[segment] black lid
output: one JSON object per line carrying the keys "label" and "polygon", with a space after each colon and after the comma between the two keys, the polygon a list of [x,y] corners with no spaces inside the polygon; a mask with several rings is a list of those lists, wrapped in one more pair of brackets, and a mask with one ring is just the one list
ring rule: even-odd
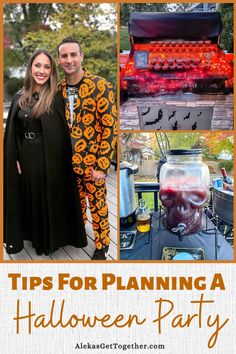
{"label": "black lid", "polygon": [[129,174],[134,174],[138,172],[139,170],[139,169],[138,165],[130,163],[126,161],[121,161],[120,164],[120,170],[124,170],[127,169]]}
{"label": "black lid", "polygon": [[220,13],[218,12],[193,12],[181,13],[171,12],[167,13],[145,12],[135,12],[130,14],[130,18],[128,24],[128,29],[130,35],[140,39],[146,38],[153,39],[182,39],[201,40],[210,39],[214,43],[218,43],[218,38],[223,28]]}
{"label": "black lid", "polygon": [[202,154],[202,150],[200,149],[175,149],[167,151],[167,155],[200,155]]}

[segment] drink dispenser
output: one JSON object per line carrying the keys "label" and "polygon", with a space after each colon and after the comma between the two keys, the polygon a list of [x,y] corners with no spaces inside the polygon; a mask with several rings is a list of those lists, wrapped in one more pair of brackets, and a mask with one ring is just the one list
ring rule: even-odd
{"label": "drink dispenser", "polygon": [[210,177],[208,167],[202,161],[202,154],[200,149],[192,149],[190,150],[169,150],[167,153],[167,163],[161,167],[160,176],[160,198],[166,214],[164,221],[165,226],[180,237],[196,233],[202,230],[203,226],[202,219],[203,204],[208,200],[209,194]]}
{"label": "drink dispenser", "polygon": [[135,214],[136,208],[135,197],[134,176],[139,170],[138,166],[125,161],[120,162],[120,222],[123,227],[129,227],[133,225],[136,221]]}

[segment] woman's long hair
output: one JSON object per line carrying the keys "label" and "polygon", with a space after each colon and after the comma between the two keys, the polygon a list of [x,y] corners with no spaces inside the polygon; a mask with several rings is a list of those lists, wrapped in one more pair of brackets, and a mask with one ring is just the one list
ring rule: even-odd
{"label": "woman's long hair", "polygon": [[[43,113],[48,112],[49,114],[52,104],[53,98],[56,92],[58,78],[56,65],[53,57],[47,50],[41,49],[33,53],[33,54],[29,60],[27,67],[25,79],[23,88],[21,91],[21,96],[19,102],[21,109],[25,110],[32,105],[32,109],[31,113],[33,117],[40,117]],[[32,64],[35,58],[40,54],[44,54],[49,58],[51,65],[51,71],[50,76],[46,83],[42,87],[39,93],[39,98],[33,106],[32,103],[32,96],[34,93],[35,82],[32,76]]]}

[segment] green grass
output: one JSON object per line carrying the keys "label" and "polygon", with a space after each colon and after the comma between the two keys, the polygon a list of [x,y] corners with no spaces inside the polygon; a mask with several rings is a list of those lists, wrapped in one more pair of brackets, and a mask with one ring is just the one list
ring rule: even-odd
{"label": "green grass", "polygon": [[[154,193],[150,192],[151,193],[142,193],[142,199],[144,199],[146,203],[146,206],[151,210],[149,211],[154,211]],[[136,192],[136,202],[137,208],[139,204],[138,201],[138,195]]]}
{"label": "green grass", "polygon": [[129,50],[131,49],[130,44],[130,37],[128,32],[127,27],[121,27],[120,30],[120,49],[123,50]]}

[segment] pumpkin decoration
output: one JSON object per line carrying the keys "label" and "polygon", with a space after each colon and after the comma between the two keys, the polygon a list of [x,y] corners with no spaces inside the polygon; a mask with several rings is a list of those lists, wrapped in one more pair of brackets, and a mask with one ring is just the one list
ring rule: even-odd
{"label": "pumpkin decoration", "polygon": [[101,155],[107,154],[111,149],[111,147],[109,143],[109,142],[104,140],[104,142],[103,140],[100,146],[100,151]]}
{"label": "pumpkin decoration", "polygon": [[80,123],[81,119],[81,116],[80,111],[77,115],[75,121],[76,119],[76,123]]}
{"label": "pumpkin decoration", "polygon": [[75,147],[74,148],[76,152],[78,152],[85,151],[87,146],[87,144],[85,140],[84,139],[80,139],[75,143]]}
{"label": "pumpkin decoration", "polygon": [[100,223],[101,230],[102,229],[104,229],[108,227],[109,223],[108,218],[104,218]]}
{"label": "pumpkin decoration", "polygon": [[106,97],[102,97],[98,100],[97,104],[97,108],[98,112],[102,113],[106,111],[107,110],[109,106],[109,102],[107,98]]}
{"label": "pumpkin decoration", "polygon": [[117,122],[115,122],[113,130],[114,135],[117,135],[118,133],[118,127]]}
{"label": "pumpkin decoration", "polygon": [[113,119],[112,115],[108,114],[104,114],[102,117],[102,124],[106,126],[113,126],[114,122],[114,117]]}
{"label": "pumpkin decoration", "polygon": [[82,157],[79,153],[75,153],[72,158],[73,163],[78,164],[80,164],[82,161]]}
{"label": "pumpkin decoration", "polygon": [[115,116],[117,116],[117,110],[115,105],[113,105],[112,108],[112,114]]}
{"label": "pumpkin decoration", "polygon": [[101,133],[102,133],[102,128],[99,122],[96,122],[95,127],[96,132]]}
{"label": "pumpkin decoration", "polygon": [[87,84],[82,84],[81,86],[80,84],[79,91],[79,96],[82,98],[84,98],[88,96],[88,91],[89,93],[88,86]]}
{"label": "pumpkin decoration", "polygon": [[83,169],[81,167],[75,166],[77,167],[73,167],[74,172],[77,174],[82,175],[83,173]]}
{"label": "pumpkin decoration", "polygon": [[110,230],[108,229],[106,229],[102,231],[100,237],[101,235],[101,239],[103,239],[107,236],[109,236]]}
{"label": "pumpkin decoration", "polygon": [[82,136],[82,132],[81,128],[77,127],[79,126],[74,125],[72,128],[71,133],[71,137],[78,139],[79,138]]}
{"label": "pumpkin decoration", "polygon": [[108,159],[104,156],[102,157],[100,157],[97,162],[99,168],[102,168],[100,169],[105,170],[109,168],[110,163]]}
{"label": "pumpkin decoration", "polygon": [[99,231],[94,231],[95,241],[98,241],[100,237],[98,236],[100,236],[98,232]]}
{"label": "pumpkin decoration", "polygon": [[89,183],[87,183],[86,186],[89,192],[91,193],[95,193],[96,192],[96,188],[93,184]]}
{"label": "pumpkin decoration", "polygon": [[90,203],[90,212],[93,213],[97,210],[96,209],[95,205],[91,205]]}
{"label": "pumpkin decoration", "polygon": [[88,95],[90,95],[95,91],[96,85],[91,79],[84,79],[84,82],[86,82],[88,86]]}
{"label": "pumpkin decoration", "polygon": [[93,137],[95,132],[93,127],[90,126],[88,127],[84,130],[84,134],[85,138],[89,140]]}
{"label": "pumpkin decoration", "polygon": [[65,116],[67,121],[70,120],[70,112],[67,108],[65,111]]}
{"label": "pumpkin decoration", "polygon": [[101,78],[97,83],[97,86],[100,91],[105,88],[106,82],[105,80]]}
{"label": "pumpkin decoration", "polygon": [[106,127],[105,128],[103,132],[103,137],[104,139],[108,139],[110,137],[111,133],[111,129]]}
{"label": "pumpkin decoration", "polygon": [[113,84],[109,82],[105,82],[107,83],[107,87],[110,89],[113,89]]}
{"label": "pumpkin decoration", "polygon": [[85,114],[82,118],[82,123],[86,126],[91,124],[94,120],[94,115],[90,113]]}
{"label": "pumpkin decoration", "polygon": [[[100,228],[99,224],[95,223],[93,223],[93,229],[96,230],[100,229]],[[95,232],[95,231],[94,230],[94,232]]]}
{"label": "pumpkin decoration", "polygon": [[115,100],[114,94],[113,91],[109,91],[109,96],[108,94],[109,101],[113,104]]}
{"label": "pumpkin decoration", "polygon": [[85,165],[90,166],[94,165],[95,161],[96,161],[96,157],[92,154],[89,154],[85,156],[83,160],[85,164]]}
{"label": "pumpkin decoration", "polygon": [[83,107],[81,108],[86,109],[89,110],[87,111],[94,112],[96,109],[96,103],[93,98],[90,97],[90,98],[85,99],[83,102]]}
{"label": "pumpkin decoration", "polygon": [[95,196],[97,199],[101,199],[104,195],[105,191],[105,188],[100,188],[100,189],[96,191]]}
{"label": "pumpkin decoration", "polygon": [[77,96],[75,107],[75,109],[78,109],[80,105],[80,103],[81,103],[79,98]]}
{"label": "pumpkin decoration", "polygon": [[101,209],[98,210],[98,214],[102,216],[106,216],[108,212],[108,208],[107,205]]}
{"label": "pumpkin decoration", "polygon": [[99,148],[98,144],[93,144],[89,147],[91,148],[89,149],[91,153],[96,154],[97,153]]}
{"label": "pumpkin decoration", "polygon": [[96,207],[97,209],[101,209],[103,206],[103,201],[102,200],[98,200],[96,203]]}
{"label": "pumpkin decoration", "polygon": [[94,213],[92,219],[93,222],[98,223],[99,223],[100,219],[100,216],[98,214]]}

